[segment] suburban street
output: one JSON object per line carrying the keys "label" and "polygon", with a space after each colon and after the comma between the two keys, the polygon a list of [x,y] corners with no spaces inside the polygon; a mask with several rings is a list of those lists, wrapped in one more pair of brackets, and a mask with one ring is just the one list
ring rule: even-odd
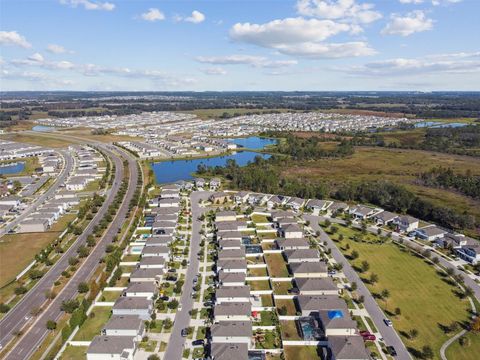
{"label": "suburban street", "polygon": [[36,211],[37,207],[43,203],[47,199],[51,197],[56,191],[60,185],[64,184],[67,178],[71,172],[73,168],[73,158],[68,151],[59,151],[64,159],[63,167],[60,173],[48,190],[34,200],[34,202],[30,204],[28,208],[19,215],[15,217],[15,219],[7,224],[0,231],[0,237],[6,234],[15,227],[32,213]]}
{"label": "suburban street", "polygon": [[[25,334],[5,358],[18,360],[28,358],[37,348],[48,333],[45,324],[47,320],[58,320],[62,314],[60,307],[63,301],[73,298],[77,293],[77,288],[79,283],[87,280],[95,269],[99,261],[104,254],[105,248],[112,240],[124,223],[130,200],[135,192],[138,175],[138,168],[135,160],[129,158],[129,186],[125,198],[109,228],[63,289],[41,314],[34,321],[29,330],[24,330]],[[62,257],[3,319],[0,323],[0,330],[1,334],[0,343],[4,346],[10,341],[14,333],[23,328],[30,320],[30,316],[24,316],[30,313],[32,309],[42,306],[45,302],[45,292],[50,289],[53,283],[69,265],[67,260],[76,254],[77,249],[84,244],[88,236],[93,232],[93,228],[102,220],[120,187],[124,173],[123,160],[117,155],[110,151],[108,146],[102,144],[101,149],[113,160],[115,167],[115,177],[112,188],[107,192],[107,198],[98,212],[72,246],[64,253]]]}
{"label": "suburban street", "polygon": [[364,305],[376,327],[381,334],[387,346],[393,346],[399,355],[395,359],[411,359],[411,357],[405,346],[397,333],[393,327],[388,327],[383,321],[386,317],[382,310],[380,308],[370,292],[348,261],[340,251],[335,244],[319,225],[319,222],[322,221],[322,217],[313,215],[304,215],[303,219],[310,221],[310,226],[315,232],[320,231],[320,241],[322,242],[326,241],[330,249],[331,247],[331,254],[335,260],[343,265],[342,271],[350,283],[356,282],[358,287],[357,291],[359,294],[364,296]]}
{"label": "suburban street", "polygon": [[198,274],[199,262],[197,255],[200,249],[201,236],[200,231],[203,223],[197,218],[203,213],[203,209],[199,205],[199,201],[207,199],[211,192],[191,192],[190,200],[192,211],[192,234],[190,244],[190,248],[189,259],[190,263],[187,268],[184,287],[181,298],[179,302],[182,309],[177,312],[175,316],[175,320],[170,339],[168,343],[164,359],[181,359],[185,342],[185,338],[181,336],[182,329],[188,327],[190,322],[190,310],[192,310],[194,301],[191,297],[190,293],[193,286],[193,279]]}

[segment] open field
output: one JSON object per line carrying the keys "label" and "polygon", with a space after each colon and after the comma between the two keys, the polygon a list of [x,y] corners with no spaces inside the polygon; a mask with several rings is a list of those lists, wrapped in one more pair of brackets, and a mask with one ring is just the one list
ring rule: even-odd
{"label": "open field", "polygon": [[68,345],[60,358],[62,360],[85,360],[86,358],[86,352],[88,348],[87,346],[74,346]]}
{"label": "open field", "polygon": [[447,348],[446,355],[448,359],[474,360],[478,359],[478,354],[480,354],[480,334],[471,332],[466,333],[468,334],[463,335],[469,340],[470,344],[468,346],[464,346],[460,345],[459,341],[456,340]]}
{"label": "open field", "polygon": [[419,174],[436,166],[450,167],[456,172],[465,173],[468,169],[474,174],[480,175],[480,159],[472,157],[438,153],[416,150],[358,147],[354,155],[340,159],[324,159],[297,164],[284,170],[284,176],[292,178],[304,178],[310,180],[328,181],[334,185],[348,181],[377,180],[386,180],[403,185],[423,198],[432,201],[435,205],[450,207],[454,209],[467,212],[480,220],[480,202],[452,191],[435,188],[430,188],[417,184],[415,180]]}
{"label": "open field", "polygon": [[90,140],[111,143],[109,142],[124,141],[138,141],[142,139],[135,137],[115,135],[111,134],[103,135],[94,135],[91,133],[91,129],[85,128],[76,128],[74,129],[60,129],[59,131],[63,135],[71,135],[77,137],[81,137]]}
{"label": "open field", "polygon": [[283,112],[290,111],[287,109],[259,109],[237,108],[226,108],[222,109],[198,109],[190,111],[179,111],[185,113],[191,113],[197,115],[199,118],[204,120],[214,118],[220,118],[221,114],[227,113],[232,116],[236,113],[237,114],[243,115],[250,112],[262,112],[268,113],[273,110]]}
{"label": "open field", "polygon": [[[377,297],[384,289],[388,289],[390,296],[386,299],[377,299],[380,306],[390,317],[406,345],[413,353],[428,344],[433,350],[437,359],[439,358],[439,350],[441,346],[449,337],[443,329],[454,322],[463,323],[468,319],[469,302],[465,299],[461,299],[456,293],[457,288],[447,284],[434,267],[428,264],[422,259],[391,243],[386,243],[381,245],[368,242],[361,243],[350,240],[352,230],[339,225],[339,232],[333,237],[338,239],[339,234],[343,234],[346,238],[338,247],[348,255],[355,249],[360,254],[358,259],[351,261],[354,266],[359,267],[362,262],[366,260],[370,265],[370,270],[360,276],[367,279],[371,273],[376,273],[380,280],[374,285],[367,284],[371,292]],[[407,333],[414,328],[419,332],[417,338],[411,339]],[[393,315],[394,309],[398,307],[401,311],[401,315],[397,316]],[[350,246],[350,250],[345,250],[346,243]]]}
{"label": "open field", "polygon": [[67,147],[75,142],[70,141],[53,136],[46,137],[46,136],[30,134],[16,133],[10,133],[8,134],[4,134],[0,136],[1,139],[9,140],[12,141],[28,143],[41,146],[53,148],[60,148]]}

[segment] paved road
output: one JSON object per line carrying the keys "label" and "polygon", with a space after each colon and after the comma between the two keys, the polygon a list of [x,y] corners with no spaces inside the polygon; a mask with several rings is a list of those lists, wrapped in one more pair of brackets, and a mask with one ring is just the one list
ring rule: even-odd
{"label": "paved road", "polygon": [[396,332],[393,327],[387,327],[383,321],[386,317],[378,305],[370,292],[366,287],[356,272],[333,242],[318,224],[321,220],[320,216],[310,215],[303,215],[304,219],[310,221],[310,226],[315,232],[320,231],[320,241],[322,242],[326,241],[333,257],[337,262],[343,264],[343,270],[342,270],[349,282],[356,282],[358,286],[357,291],[359,294],[364,296],[364,304],[365,308],[371,317],[376,327],[381,334],[386,344],[394,347],[399,355],[395,358],[404,360],[411,359],[411,357],[405,346]]}
{"label": "paved road", "polygon": [[182,359],[182,354],[185,342],[185,338],[181,337],[181,330],[189,326],[191,316],[189,313],[193,306],[194,301],[191,297],[191,293],[193,288],[193,279],[198,274],[199,262],[197,255],[200,249],[201,236],[199,233],[203,223],[197,219],[205,210],[198,205],[199,200],[207,199],[211,192],[192,192],[190,199],[192,211],[192,235],[190,243],[190,253],[189,257],[190,263],[187,270],[184,287],[180,301],[182,308],[175,316],[175,320],[170,339],[168,343],[164,359],[173,360]]}
{"label": "paved road", "polygon": [[12,229],[13,229],[22,221],[26,218],[32,213],[36,211],[38,206],[42,204],[46,199],[51,197],[59,187],[60,185],[65,183],[66,178],[68,177],[71,172],[73,168],[73,159],[71,155],[68,151],[60,151],[63,156],[65,160],[64,166],[56,180],[52,186],[40,196],[36,198],[34,202],[30,204],[28,208],[13,220],[0,230],[0,237],[8,233]]}
{"label": "paved road", "polygon": [[[106,247],[112,240],[124,223],[130,200],[135,192],[138,176],[138,169],[135,159],[129,157],[129,186],[125,199],[105,234],[64,288],[50,304],[46,310],[36,319],[33,325],[17,343],[14,348],[5,358],[11,360],[26,359],[36,350],[48,334],[45,324],[49,320],[58,320],[63,313],[60,309],[61,303],[76,296],[78,284],[90,278],[104,253]],[[85,243],[88,235],[92,233],[95,225],[99,223],[107,211],[121,185],[121,180],[124,174],[123,159],[110,151],[111,146],[97,144],[115,162],[115,179],[104,203],[90,223],[72,246],[66,251],[62,257],[26,295],[0,322],[0,342],[3,346],[13,337],[12,333],[22,328],[27,322],[25,315],[30,313],[31,309],[41,306],[45,301],[45,292],[67,267],[69,257],[76,255],[76,249]]]}

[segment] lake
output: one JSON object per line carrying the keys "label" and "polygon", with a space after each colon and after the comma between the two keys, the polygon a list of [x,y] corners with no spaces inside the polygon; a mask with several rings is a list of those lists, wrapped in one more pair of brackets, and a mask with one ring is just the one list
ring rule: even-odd
{"label": "lake", "polygon": [[49,132],[54,131],[57,129],[54,127],[41,125],[37,125],[32,128],[33,131],[42,132]]}
{"label": "lake", "polygon": [[1,164],[0,167],[0,175],[6,175],[15,174],[19,173],[23,171],[25,167],[25,163],[23,162],[16,162],[18,163],[8,164]]}
{"label": "lake", "polygon": [[234,159],[239,166],[244,166],[253,161],[256,156],[260,156],[267,159],[272,155],[246,151],[242,151],[234,154],[209,158],[203,158],[188,160],[176,160],[153,163],[152,167],[155,175],[156,183],[170,183],[182,180],[192,180],[193,178],[192,173],[196,172],[198,165],[203,164],[207,166],[224,166],[229,159]]}
{"label": "lake", "polygon": [[236,144],[239,146],[250,149],[257,150],[262,149],[269,145],[273,145],[277,143],[277,140],[273,139],[255,136],[251,136],[253,137],[239,138],[235,138],[227,139],[228,141]]}
{"label": "lake", "polygon": [[447,123],[428,121],[424,121],[426,122],[420,122],[413,125],[417,128],[454,128],[463,127],[469,125],[466,123]]}

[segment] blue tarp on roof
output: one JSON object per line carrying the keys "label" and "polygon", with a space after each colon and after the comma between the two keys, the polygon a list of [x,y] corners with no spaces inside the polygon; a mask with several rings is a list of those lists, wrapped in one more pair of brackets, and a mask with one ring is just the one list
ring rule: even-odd
{"label": "blue tarp on roof", "polygon": [[340,310],[330,310],[329,312],[328,310],[328,315],[329,319],[342,318],[343,318],[343,312]]}

